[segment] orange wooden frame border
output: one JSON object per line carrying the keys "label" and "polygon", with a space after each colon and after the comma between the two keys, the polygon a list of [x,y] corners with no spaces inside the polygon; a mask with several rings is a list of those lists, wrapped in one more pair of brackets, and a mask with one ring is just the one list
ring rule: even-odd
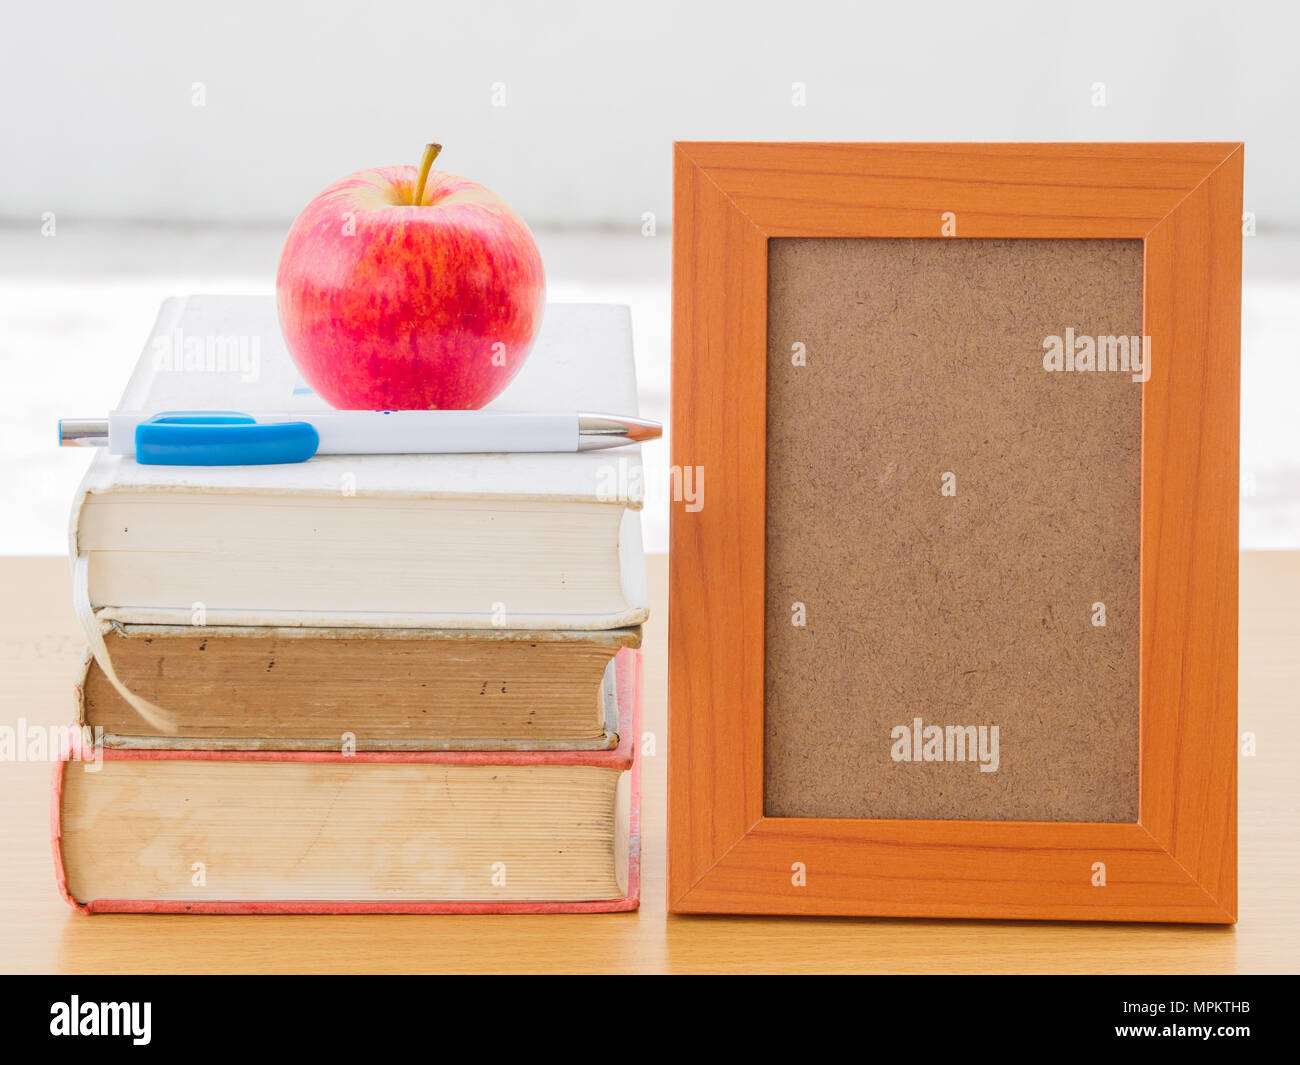
{"label": "orange wooden frame border", "polygon": [[[1239,368],[1243,145],[1234,143],[1144,144],[843,144],[679,143],[674,148],[672,465],[706,467],[708,494],[701,510],[672,506],[670,568],[668,905],[673,912],[889,915],[1232,923],[1236,918],[1236,769]],[[962,238],[1132,238],[1144,241],[1144,329],[1152,339],[1152,377],[1143,386],[1140,635],[1140,802],[1138,823],[1057,823],[769,818],[763,812],[765,430],[768,239],[772,237],[940,238],[941,213],[952,211]],[[1091,867],[1106,863],[1107,886],[1092,887]],[[807,867],[806,887],[791,883],[795,861]]]}

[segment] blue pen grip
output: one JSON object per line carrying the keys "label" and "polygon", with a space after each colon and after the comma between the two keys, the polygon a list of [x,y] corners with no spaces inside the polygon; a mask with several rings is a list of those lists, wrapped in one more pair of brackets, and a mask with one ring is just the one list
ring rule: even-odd
{"label": "blue pen grip", "polygon": [[176,412],[158,416],[137,426],[135,432],[135,460],[141,464],[172,465],[253,465],[295,463],[305,461],[314,455],[319,445],[319,437],[314,427],[305,422],[258,424],[250,416],[233,412]]}

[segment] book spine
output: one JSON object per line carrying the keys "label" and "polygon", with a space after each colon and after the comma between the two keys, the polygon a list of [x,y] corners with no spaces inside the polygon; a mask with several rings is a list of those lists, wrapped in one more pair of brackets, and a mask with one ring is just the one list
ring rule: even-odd
{"label": "book spine", "polygon": [[90,906],[79,903],[75,900],[68,889],[66,871],[63,859],[62,847],[61,816],[64,777],[67,761],[61,760],[54,764],[51,792],[51,837],[54,869],[57,888],[60,894],[67,903],[80,913],[89,913],[93,912]]}

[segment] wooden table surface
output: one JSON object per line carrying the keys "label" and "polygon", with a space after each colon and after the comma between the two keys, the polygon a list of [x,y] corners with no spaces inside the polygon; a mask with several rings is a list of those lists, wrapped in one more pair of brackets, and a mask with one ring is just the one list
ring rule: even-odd
{"label": "wooden table surface", "polygon": [[[640,913],[572,916],[168,917],[133,915],[80,916],[55,891],[49,843],[49,764],[0,761],[0,972],[142,972],[993,972],[1154,973],[1294,972],[1300,969],[1300,864],[1296,847],[1300,740],[1300,553],[1250,553],[1242,556],[1240,731],[1255,733],[1257,754],[1240,759],[1240,921],[1236,927],[893,920],[889,919],[669,917],[664,913],[666,558],[649,559],[652,617],[645,636],[646,694],[644,727],[657,736],[657,754],[646,761],[643,777],[643,898]],[[67,563],[59,558],[0,558],[0,725],[67,723],[72,712],[72,685],[83,644],[72,611]]]}

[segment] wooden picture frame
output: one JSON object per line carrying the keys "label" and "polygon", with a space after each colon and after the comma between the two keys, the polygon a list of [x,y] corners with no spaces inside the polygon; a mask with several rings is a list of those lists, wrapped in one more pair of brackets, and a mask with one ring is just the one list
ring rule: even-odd
{"label": "wooden picture frame", "polygon": [[[679,143],[674,147],[672,468],[707,472],[706,505],[673,504],[670,537],[669,788],[668,905],[671,912],[1010,918],[1233,923],[1236,919],[1236,776],[1239,359],[1243,146],[1239,144],[849,144]],[[1142,319],[1158,368],[1142,387],[1141,452],[1138,818],[1132,823],[771,817],[764,814],[764,665],[768,244],[770,238],[944,238],[941,219],[951,212],[964,239],[1124,238],[1142,241]]]}

